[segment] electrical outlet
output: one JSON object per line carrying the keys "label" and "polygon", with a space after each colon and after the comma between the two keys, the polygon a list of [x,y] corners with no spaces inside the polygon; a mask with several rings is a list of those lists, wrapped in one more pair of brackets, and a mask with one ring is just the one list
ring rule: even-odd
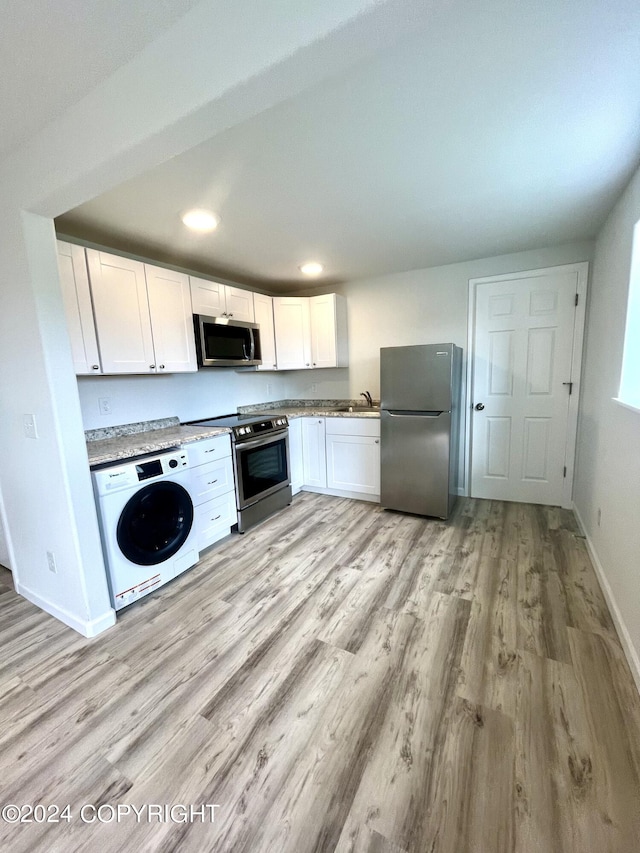
{"label": "electrical outlet", "polygon": [[601,508],[598,508],[597,511],[597,526],[600,527],[601,525],[601,517],[602,511],[601,513]]}
{"label": "electrical outlet", "polygon": [[55,556],[52,551],[46,551],[47,556],[48,566],[49,570],[53,573],[57,573],[57,569],[56,565]]}
{"label": "electrical outlet", "polygon": [[316,382],[315,382],[311,384],[311,392],[313,393],[317,393],[318,387]]}
{"label": "electrical outlet", "polygon": [[102,397],[98,399],[99,410],[102,415],[108,415],[112,413],[111,402],[110,397]]}
{"label": "electrical outlet", "polygon": [[23,429],[24,435],[28,438],[33,439],[37,439],[38,435],[36,421],[34,414],[23,414]]}
{"label": "electrical outlet", "polygon": [[273,388],[272,383],[267,383],[266,389],[267,395],[271,395],[273,391]]}

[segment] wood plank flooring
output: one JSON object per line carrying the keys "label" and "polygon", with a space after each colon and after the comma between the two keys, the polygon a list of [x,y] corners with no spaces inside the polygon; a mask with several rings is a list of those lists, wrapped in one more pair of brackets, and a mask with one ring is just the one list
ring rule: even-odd
{"label": "wood plank flooring", "polygon": [[[208,553],[196,568],[120,615],[116,628],[87,641],[14,594],[10,573],[0,569],[0,779],[2,804],[70,805],[70,822],[13,824],[0,820],[0,848],[15,851],[161,851],[242,853],[636,853],[640,848],[640,701],[573,515],[555,508],[462,499],[449,523],[386,512],[372,504],[304,493],[292,506],[242,537],[232,537]],[[179,822],[182,812],[161,820],[147,812],[112,815],[116,806],[216,804],[215,820]],[[102,806],[103,821],[82,822],[82,805]]]}

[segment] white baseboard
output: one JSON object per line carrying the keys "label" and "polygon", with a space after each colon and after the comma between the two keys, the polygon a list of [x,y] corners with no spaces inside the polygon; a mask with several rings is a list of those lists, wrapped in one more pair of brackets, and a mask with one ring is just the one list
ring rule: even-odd
{"label": "white baseboard", "polygon": [[16,591],[25,598],[38,607],[87,638],[92,638],[116,624],[116,613],[112,608],[96,619],[89,621],[79,619],[74,615],[48,601],[20,583],[16,583]]}
{"label": "white baseboard", "polygon": [[640,658],[634,646],[601,562],[577,507],[574,502],[573,508],[576,518],[585,538],[589,555],[594,566],[597,578],[610,611],[624,652],[637,688],[640,694]]}
{"label": "white baseboard", "polygon": [[376,503],[380,503],[380,496],[356,492],[319,487],[303,485],[301,490],[315,493],[371,502]]}

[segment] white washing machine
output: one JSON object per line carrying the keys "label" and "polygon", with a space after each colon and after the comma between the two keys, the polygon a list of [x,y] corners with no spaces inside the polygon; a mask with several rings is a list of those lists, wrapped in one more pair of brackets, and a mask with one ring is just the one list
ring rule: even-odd
{"label": "white washing machine", "polygon": [[189,459],[186,450],[178,450],[117,463],[92,471],[92,476],[112,604],[118,610],[158,588],[198,562],[197,532],[193,525],[194,507],[190,491]]}

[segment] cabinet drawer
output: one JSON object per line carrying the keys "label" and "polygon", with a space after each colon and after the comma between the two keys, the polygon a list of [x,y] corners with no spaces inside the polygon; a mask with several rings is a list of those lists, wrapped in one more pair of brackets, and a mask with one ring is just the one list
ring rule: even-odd
{"label": "cabinet drawer", "polygon": [[360,436],[380,437],[380,420],[377,418],[360,418],[326,417],[326,435]]}
{"label": "cabinet drawer", "polygon": [[195,505],[201,504],[218,496],[234,490],[234,480],[231,456],[223,459],[216,460],[191,468],[191,487],[192,499]]}
{"label": "cabinet drawer", "polygon": [[216,460],[231,456],[231,451],[230,438],[228,434],[222,434],[209,439],[204,439],[189,444],[187,448],[189,461],[191,467],[196,466]]}
{"label": "cabinet drawer", "polygon": [[194,508],[194,524],[196,528],[199,552],[203,550],[218,540],[228,535],[232,526],[237,523],[237,515],[234,491],[208,501]]}

